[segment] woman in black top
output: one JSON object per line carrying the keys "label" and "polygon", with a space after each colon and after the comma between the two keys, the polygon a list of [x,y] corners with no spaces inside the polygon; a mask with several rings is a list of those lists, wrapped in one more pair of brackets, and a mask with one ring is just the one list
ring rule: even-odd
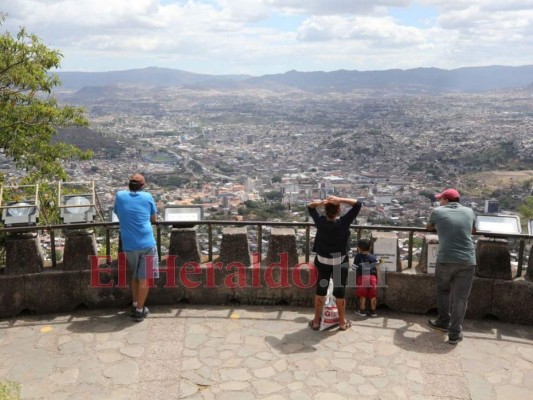
{"label": "woman in black top", "polygon": [[[361,208],[361,204],[356,199],[328,196],[327,199],[313,201],[308,204],[308,211],[312,218],[317,229],[313,250],[316,254],[315,264],[318,274],[315,299],[315,313],[314,318],[310,325],[314,330],[319,329],[321,315],[330,279],[333,275],[334,288],[333,293],[336,299],[339,317],[339,329],[344,330],[351,326],[350,322],[345,319],[345,289],[348,272],[349,260],[347,255],[348,249],[348,242],[350,235],[350,226],[357,216]],[[351,206],[350,210],[340,217],[340,204],[346,204]],[[326,215],[319,215],[316,208],[324,205]]]}

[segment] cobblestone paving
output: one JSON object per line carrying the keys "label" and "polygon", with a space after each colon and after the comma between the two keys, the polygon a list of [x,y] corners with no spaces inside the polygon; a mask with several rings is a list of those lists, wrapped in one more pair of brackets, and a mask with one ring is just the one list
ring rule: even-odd
{"label": "cobblestone paving", "polygon": [[377,319],[353,317],[353,327],[345,332],[336,329],[320,332],[311,330],[307,325],[313,311],[308,308],[246,307],[240,308],[196,306],[172,307],[152,307],[150,316],[141,323],[132,322],[124,310],[79,311],[68,315],[30,316],[0,320],[0,382],[13,381],[20,383],[22,399],[211,399],[215,400],[280,399],[302,400],[369,399],[533,399],[533,327],[507,324],[496,321],[465,321],[465,340],[456,346],[446,344],[444,334],[426,328],[427,316],[382,311]]}

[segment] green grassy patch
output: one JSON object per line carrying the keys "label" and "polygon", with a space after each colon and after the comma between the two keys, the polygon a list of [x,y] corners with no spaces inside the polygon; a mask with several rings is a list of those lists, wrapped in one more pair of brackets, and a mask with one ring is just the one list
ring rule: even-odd
{"label": "green grassy patch", "polygon": [[15,400],[20,399],[20,384],[19,384],[15,382],[11,382],[7,381],[9,382],[0,382],[0,400]]}

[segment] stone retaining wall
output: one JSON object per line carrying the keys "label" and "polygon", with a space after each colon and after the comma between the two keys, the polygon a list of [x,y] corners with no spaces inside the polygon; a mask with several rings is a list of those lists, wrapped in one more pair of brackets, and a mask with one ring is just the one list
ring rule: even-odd
{"label": "stone retaining wall", "polygon": [[[300,284],[295,284],[292,274],[297,269],[275,270],[266,265],[246,267],[241,270],[233,269],[216,269],[210,264],[200,265],[198,270],[176,268],[173,272],[172,285],[168,285],[169,278],[163,272],[149,293],[148,304],[177,304],[181,302],[196,304],[289,305],[312,307],[315,290],[313,286],[307,287],[313,276],[313,267],[302,264],[297,268]],[[13,317],[24,311],[40,314],[69,312],[77,308],[127,307],[131,302],[129,287],[118,287],[118,265],[114,262],[107,272],[100,272],[100,285],[114,283],[109,287],[91,287],[92,270],[68,271],[56,270],[30,274],[14,275],[0,275],[0,318]],[[521,278],[513,280],[491,279],[475,277],[466,318],[478,319],[493,315],[502,321],[533,325],[533,314],[530,309],[533,296],[533,283]],[[405,272],[386,272],[386,286],[379,289],[378,303],[396,311],[423,314],[435,309],[435,281],[433,275]],[[356,300],[353,286],[354,274],[350,273],[346,299],[348,307],[353,308]],[[288,275],[289,286],[284,285]],[[184,285],[182,281],[184,276],[188,284]]]}
{"label": "stone retaining wall", "polygon": [[[198,248],[189,242],[185,247],[178,244],[174,247],[185,253],[163,259],[160,268],[160,278],[155,281],[148,298],[148,304],[176,304],[182,302],[197,304],[287,305],[312,306],[314,301],[316,274],[312,263],[306,264],[298,260],[293,229],[272,229],[267,256],[262,263],[249,254],[246,228],[226,228],[223,235],[220,256],[212,262],[201,264],[195,261],[181,262],[185,260],[197,260]],[[0,274],[0,318],[13,317],[24,311],[41,314],[69,312],[77,308],[126,307],[131,303],[131,295],[126,283],[129,279],[125,266],[116,261],[108,265],[101,260],[88,269],[89,262],[83,261],[74,270],[72,263],[64,268],[60,263],[56,269],[44,268],[42,272],[35,272],[34,266],[8,266],[9,273]],[[525,278],[511,279],[506,274],[504,278],[475,276],[466,318],[479,319],[492,315],[503,321],[533,325],[533,314],[530,309],[533,296],[533,282]],[[378,291],[378,304],[396,311],[412,313],[426,313],[436,308],[435,300],[436,292],[434,275],[418,272],[413,269],[400,272],[380,272],[380,287]],[[346,295],[347,306],[353,308],[356,303],[354,282],[356,273],[350,270]],[[195,235],[193,231],[179,232],[187,237]],[[491,270],[482,268],[477,267],[479,271]]]}

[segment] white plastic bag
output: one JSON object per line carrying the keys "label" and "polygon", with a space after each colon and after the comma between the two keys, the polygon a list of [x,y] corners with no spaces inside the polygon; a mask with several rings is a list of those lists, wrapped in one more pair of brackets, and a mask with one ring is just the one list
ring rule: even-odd
{"label": "white plastic bag", "polygon": [[336,299],[333,295],[333,281],[334,280],[330,279],[324,304],[320,324],[320,331],[331,328],[335,326],[339,325],[339,321],[338,310],[336,303]]}

